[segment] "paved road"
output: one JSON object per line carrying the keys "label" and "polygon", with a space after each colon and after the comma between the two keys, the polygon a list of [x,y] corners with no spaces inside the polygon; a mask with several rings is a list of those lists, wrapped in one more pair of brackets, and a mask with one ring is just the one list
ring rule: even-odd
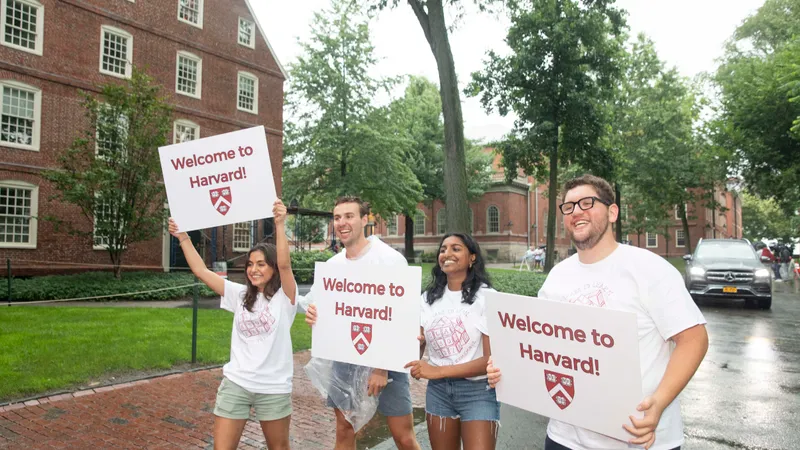
{"label": "paved road", "polygon": [[[684,391],[681,398],[686,440],[683,449],[720,450],[794,450],[800,448],[800,340],[800,296],[793,294],[787,286],[776,283],[772,310],[766,311],[744,309],[743,304],[701,303],[700,307],[707,320],[711,342],[708,354],[695,376]],[[501,411],[501,428],[497,450],[537,449],[543,446],[547,419],[503,404]],[[424,427],[418,427],[418,438],[424,449],[430,449],[427,431]]]}

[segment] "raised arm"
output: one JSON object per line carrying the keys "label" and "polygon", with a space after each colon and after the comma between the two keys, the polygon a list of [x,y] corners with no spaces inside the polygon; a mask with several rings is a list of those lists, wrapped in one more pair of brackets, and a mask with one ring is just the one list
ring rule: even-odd
{"label": "raised arm", "polygon": [[174,220],[170,217],[169,222],[169,230],[170,234],[179,240],[179,244],[184,254],[186,260],[193,274],[220,296],[224,295],[224,279],[207,268],[202,258],[193,245],[190,238],[187,233],[178,231],[178,227]]}
{"label": "raised arm", "polygon": [[285,224],[287,213],[286,207],[279,198],[274,202],[273,211],[275,227],[277,260],[280,279],[282,288],[285,294],[290,300],[293,306],[296,301],[296,296],[297,288],[291,265],[291,260],[288,241],[285,230]]}

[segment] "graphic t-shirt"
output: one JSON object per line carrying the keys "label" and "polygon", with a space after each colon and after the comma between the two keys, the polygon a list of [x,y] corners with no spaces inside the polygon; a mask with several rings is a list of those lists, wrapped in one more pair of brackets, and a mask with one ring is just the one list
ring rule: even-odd
{"label": "graphic t-shirt", "polygon": [[[462,302],[462,292],[446,289],[442,297],[430,305],[426,302],[427,292],[423,293],[421,297],[421,325],[423,329],[431,364],[435,366],[448,366],[466,363],[484,356],[483,352],[482,335],[488,335],[488,331],[485,307],[485,292],[494,290],[484,286],[478,290],[471,305]],[[473,380],[485,379],[486,375],[467,378]]]}
{"label": "graphic t-shirt", "polygon": [[244,308],[243,300],[247,286],[226,280],[220,307],[234,313],[230,360],[223,368],[223,374],[234,383],[253,393],[274,394],[284,394],[292,392],[293,362],[292,345],[290,331],[297,309],[297,302],[293,306],[281,287],[269,301],[260,293],[250,312]]}
{"label": "graphic t-shirt", "polygon": [[[637,317],[642,387],[642,399],[654,393],[664,375],[673,347],[669,339],[684,330],[706,322],[685,287],[682,275],[665,259],[647,250],[627,245],[619,245],[608,257],[594,264],[582,264],[576,254],[554,266],[537,296],[549,300],[566,302],[635,313]],[[595,450],[641,448],[567,423],[550,419],[547,432],[551,439],[574,450]],[[683,431],[679,401],[677,397],[663,412],[655,433],[656,439],[650,450],[668,450],[683,444]]]}

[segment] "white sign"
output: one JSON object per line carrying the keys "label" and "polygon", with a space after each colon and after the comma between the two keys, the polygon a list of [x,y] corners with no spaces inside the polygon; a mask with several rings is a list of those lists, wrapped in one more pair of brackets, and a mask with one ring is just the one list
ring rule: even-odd
{"label": "white sign", "polygon": [[420,358],[419,350],[421,267],[375,266],[365,267],[317,262],[312,294],[317,310],[317,321],[312,331],[312,356],[370,367],[407,373],[406,364]]}
{"label": "white sign", "polygon": [[623,424],[630,424],[629,416],[644,417],[636,408],[643,398],[640,366],[636,315],[631,313],[493,292],[486,292],[487,314],[493,362],[501,371],[502,377],[496,391],[499,401],[618,439],[626,441],[634,437],[623,429]]}
{"label": "white sign", "polygon": [[163,177],[168,198],[170,214],[183,232],[272,217],[272,205],[277,197],[271,167],[264,127],[260,126],[159,148]]}

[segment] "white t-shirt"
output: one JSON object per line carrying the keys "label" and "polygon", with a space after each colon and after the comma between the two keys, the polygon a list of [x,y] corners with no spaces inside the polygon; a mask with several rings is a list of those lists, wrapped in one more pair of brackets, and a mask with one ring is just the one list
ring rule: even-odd
{"label": "white t-shirt", "polygon": [[[665,372],[673,347],[669,339],[680,332],[706,321],[687,291],[681,274],[665,259],[647,250],[627,245],[619,245],[608,257],[594,264],[582,264],[576,254],[555,266],[538,293],[539,298],[633,312],[637,315],[643,398],[654,393]],[[566,423],[551,419],[547,431],[551,439],[574,450],[596,450],[642,448]],[[677,397],[663,412],[655,433],[656,439],[650,450],[666,450],[682,445],[684,439],[679,401]]]}
{"label": "white t-shirt", "polygon": [[286,394],[292,392],[293,362],[292,342],[290,332],[297,309],[297,302],[293,306],[281,287],[268,302],[263,295],[259,294],[250,312],[244,308],[243,300],[247,286],[226,280],[220,307],[234,313],[234,317],[231,341],[231,352],[230,361],[222,367],[224,376],[251,393],[274,394]]}
{"label": "white t-shirt", "polygon": [[[476,292],[472,306],[462,302],[462,292],[445,289],[443,296],[431,305],[427,304],[427,291],[421,295],[421,325],[425,334],[425,339],[431,364],[435,366],[450,366],[469,362],[484,356],[483,349],[483,335],[488,335],[488,330],[485,306],[485,292],[494,290],[483,286]],[[485,379],[486,375],[467,378],[471,380]]]}

